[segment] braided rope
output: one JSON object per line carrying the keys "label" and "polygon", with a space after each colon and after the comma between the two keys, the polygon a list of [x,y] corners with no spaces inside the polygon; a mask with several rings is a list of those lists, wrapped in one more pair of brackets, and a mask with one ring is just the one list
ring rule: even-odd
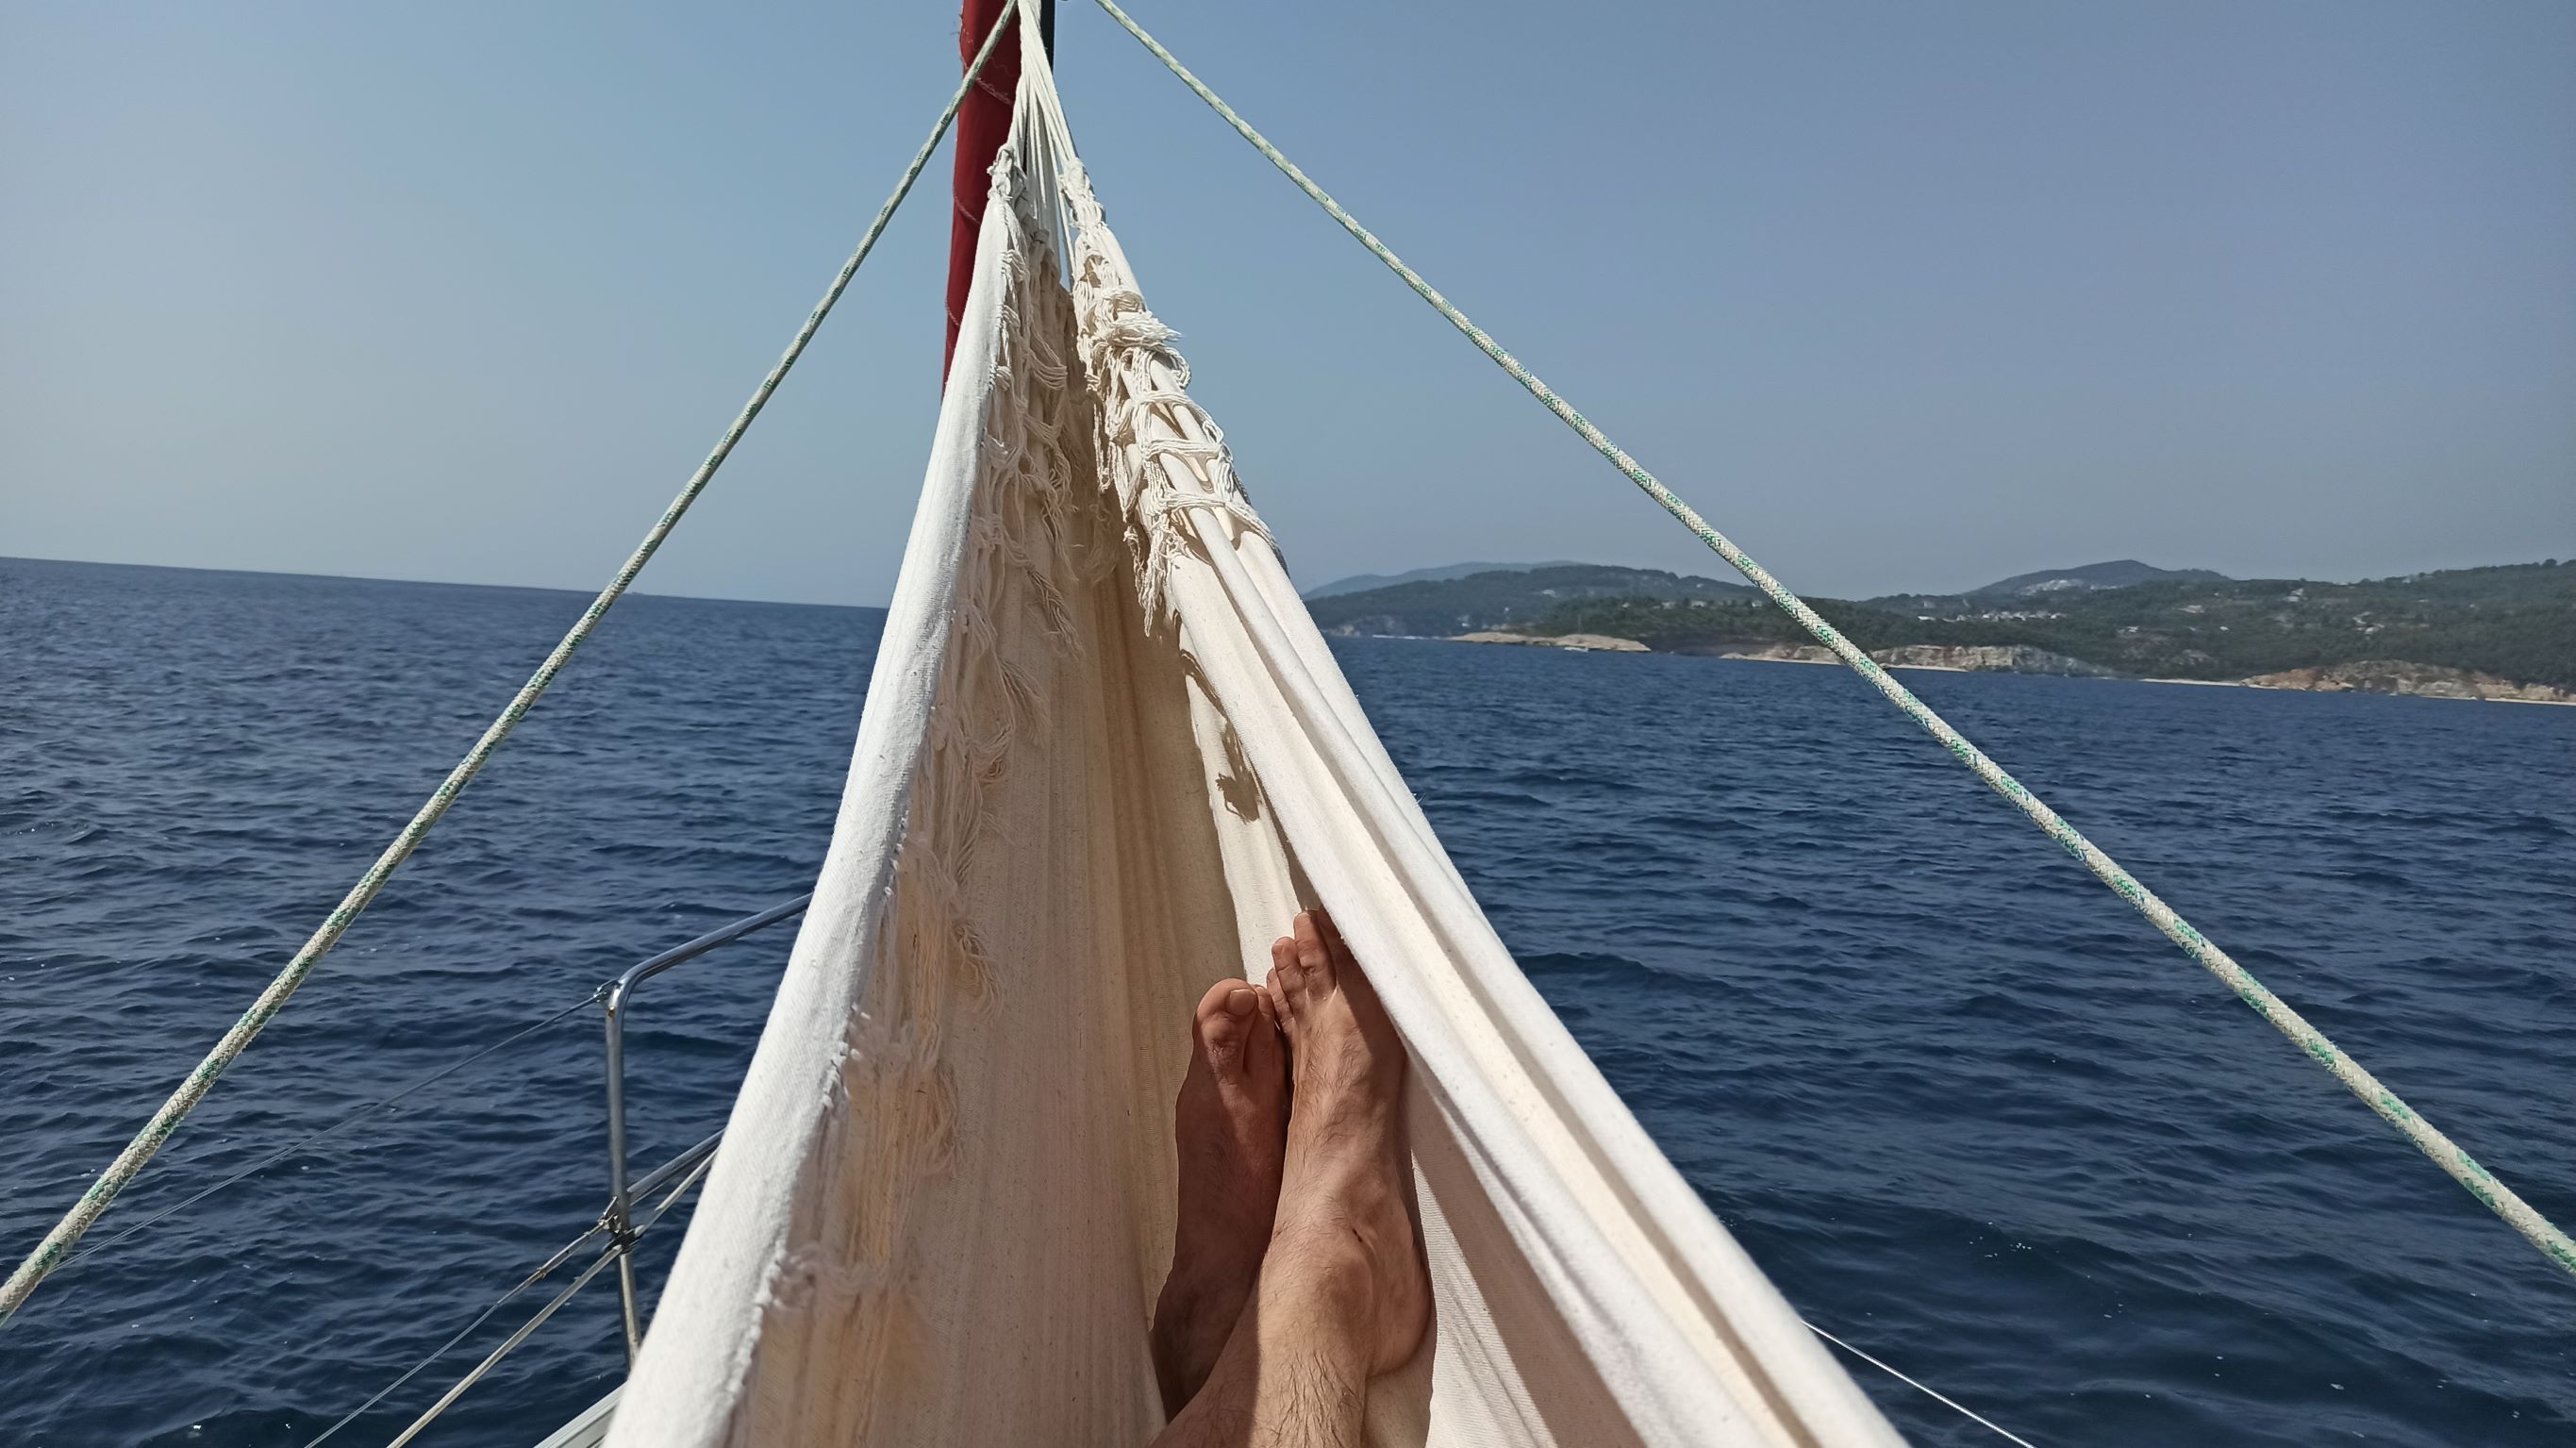
{"label": "braided rope", "polygon": [[5,1324],[211,1090],[218,1078],[273,1018],[448,809],[617,602],[713,477],[801,355],[872,249],[950,125],[1008,24],[1018,0],[1010,0],[943,111],[857,247],[712,451],[595,600],[329,916],[58,1223],[0,1286],[0,1324]]}
{"label": "braided rope", "polygon": [[2568,1272],[2576,1274],[2576,1242],[2422,1117],[2253,976],[1957,731],[1560,397],[1383,244],[1111,0],[1097,0],[1101,7],[1307,195],[1499,366],[1655,501],[1996,791],[2267,1020],[2406,1136],[2467,1190]]}

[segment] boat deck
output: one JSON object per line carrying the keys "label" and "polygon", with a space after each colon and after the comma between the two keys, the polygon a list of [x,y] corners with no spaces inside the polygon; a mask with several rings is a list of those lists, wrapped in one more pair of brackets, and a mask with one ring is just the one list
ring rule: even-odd
{"label": "boat deck", "polygon": [[535,1448],[596,1448],[606,1438],[622,1388],[610,1392],[538,1444]]}

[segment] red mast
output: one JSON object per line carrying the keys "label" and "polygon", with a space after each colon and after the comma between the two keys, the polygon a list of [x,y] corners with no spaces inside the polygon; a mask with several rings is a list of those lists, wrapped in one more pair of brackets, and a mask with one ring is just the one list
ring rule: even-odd
{"label": "red mast", "polygon": [[[1002,37],[961,107],[957,118],[951,251],[946,301],[946,358],[953,358],[959,328],[971,284],[977,243],[988,191],[990,167],[1011,130],[1016,89],[1021,69],[1019,47],[1012,37]],[[963,0],[959,41],[962,68],[971,62],[997,23],[1007,0]],[[1052,52],[1051,13],[1041,10],[1042,30]],[[1045,0],[1022,0],[1026,4],[1043,4]]]}

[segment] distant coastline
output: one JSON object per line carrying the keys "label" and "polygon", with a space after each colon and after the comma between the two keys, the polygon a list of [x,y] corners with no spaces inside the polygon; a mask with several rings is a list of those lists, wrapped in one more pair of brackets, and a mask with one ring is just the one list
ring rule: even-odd
{"label": "distant coastline", "polygon": [[[2539,563],[2416,574],[2353,583],[2231,579],[2207,570],[2161,568],[2132,559],[2024,574],[1959,594],[1899,594],[1861,600],[1809,599],[1828,624],[1884,666],[2234,685],[2311,692],[2360,692],[2521,702],[2576,703],[2576,561]],[[1600,565],[1551,564],[1516,567],[1429,569],[1379,588],[1326,585],[1306,601],[1320,628],[1341,635],[1457,638],[1490,643],[1804,662],[1833,660],[1797,623],[1748,586],[1720,579]]]}
{"label": "distant coastline", "polygon": [[[377,575],[322,573],[285,569],[265,569],[0,555],[0,584],[6,584],[13,570],[24,573],[39,570],[121,570],[270,579],[323,584],[385,584],[399,587],[558,595],[574,599],[596,598],[598,588],[460,580],[425,579]],[[850,609],[881,615],[888,611],[885,604],[858,604],[630,589],[626,596],[635,600],[648,598],[767,607]]]}
{"label": "distant coastline", "polygon": [[[2239,679],[2127,678],[2125,682],[2300,692],[2357,693],[2499,702],[2576,706],[2576,693],[2467,671],[2389,661],[2368,661],[2331,668],[2295,670]],[[2112,679],[2123,677],[2054,655],[2050,660],[2069,667],[2050,667],[2047,662],[2013,658],[2017,650],[1968,648],[1948,650],[1917,646],[1871,651],[1872,660],[1895,670],[1961,673],[2001,672]],[[1483,631],[1451,636],[1448,642],[1547,647],[1579,652],[1657,653],[1639,640],[1592,634],[1552,636]],[[1713,656],[1730,661],[1840,666],[1843,660],[1820,645],[1784,645],[1749,651],[1722,652]]]}

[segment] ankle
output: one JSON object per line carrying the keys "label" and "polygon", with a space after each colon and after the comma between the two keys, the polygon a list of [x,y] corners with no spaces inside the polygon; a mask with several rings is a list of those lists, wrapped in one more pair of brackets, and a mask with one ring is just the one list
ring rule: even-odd
{"label": "ankle", "polygon": [[1376,1289],[1376,1267],[1364,1241],[1348,1222],[1309,1215],[1296,1221],[1282,1220],[1275,1231],[1262,1268],[1259,1291],[1265,1303],[1294,1307],[1334,1321],[1365,1322],[1373,1309]]}

